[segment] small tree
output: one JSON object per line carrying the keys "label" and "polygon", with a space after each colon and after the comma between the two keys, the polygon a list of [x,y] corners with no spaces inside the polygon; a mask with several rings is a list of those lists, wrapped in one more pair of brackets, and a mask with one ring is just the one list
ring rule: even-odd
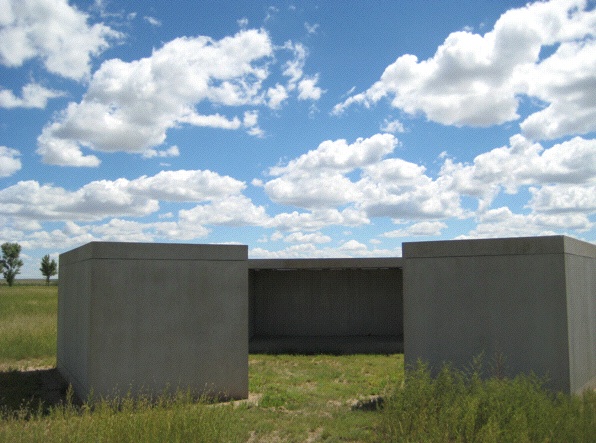
{"label": "small tree", "polygon": [[23,265],[23,261],[18,258],[21,251],[21,246],[17,243],[11,243],[7,242],[1,245],[2,253],[2,260],[0,260],[0,269],[2,269],[3,275],[9,286],[12,286],[16,275],[20,273],[20,269]]}
{"label": "small tree", "polygon": [[42,274],[46,277],[46,285],[50,286],[49,285],[50,277],[57,274],[57,264],[55,260],[50,258],[49,254],[46,254],[41,261],[41,265],[40,270]]}

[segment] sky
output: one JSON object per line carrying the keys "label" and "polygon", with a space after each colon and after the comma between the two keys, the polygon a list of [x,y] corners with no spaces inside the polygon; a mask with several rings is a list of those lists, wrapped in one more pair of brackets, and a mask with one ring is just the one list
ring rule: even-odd
{"label": "sky", "polygon": [[52,257],[92,241],[247,244],[250,258],[349,257],[401,256],[402,242],[564,234],[596,244],[596,2],[575,0],[535,2],[479,0],[443,1],[240,1],[0,0],[0,242],[19,242],[24,266],[19,277],[40,278],[40,260],[47,253]]}

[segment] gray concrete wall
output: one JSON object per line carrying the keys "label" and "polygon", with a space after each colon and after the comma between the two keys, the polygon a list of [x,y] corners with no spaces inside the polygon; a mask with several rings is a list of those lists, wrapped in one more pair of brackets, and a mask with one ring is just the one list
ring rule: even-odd
{"label": "gray concrete wall", "polygon": [[248,394],[248,341],[247,246],[113,243],[94,242],[60,255],[61,280],[59,287],[58,340],[58,369],[74,387],[78,396],[84,399],[92,389],[96,397],[128,393],[159,394],[167,389],[188,388],[196,394],[223,395],[235,398],[246,398]]}
{"label": "gray concrete wall", "polygon": [[596,388],[596,246],[565,237],[565,261],[567,292],[567,312],[569,351],[570,375],[570,388],[572,392],[578,392],[590,388]]}
{"label": "gray concrete wall", "polygon": [[[533,372],[541,376],[548,376],[552,389],[575,392],[594,377],[594,338],[596,334],[594,323],[595,288],[594,283],[594,245],[577,241],[561,236],[547,237],[404,243],[404,344],[406,365],[411,366],[419,359],[429,362],[435,370],[448,361],[461,368],[469,365],[474,357],[483,353],[487,366],[498,353],[506,358],[503,370],[505,375]],[[589,251],[582,256],[568,253],[571,244],[578,250]],[[588,321],[586,315],[593,315]]]}
{"label": "gray concrete wall", "polygon": [[283,260],[249,260],[250,352],[399,352],[402,348],[403,323],[401,259],[374,259],[305,259]]}

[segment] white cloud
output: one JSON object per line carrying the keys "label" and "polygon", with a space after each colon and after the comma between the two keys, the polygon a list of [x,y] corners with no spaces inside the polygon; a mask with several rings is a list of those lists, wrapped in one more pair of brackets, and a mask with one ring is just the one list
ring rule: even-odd
{"label": "white cloud", "polygon": [[360,257],[398,257],[402,255],[401,247],[393,249],[378,249],[376,248],[370,249],[365,245],[355,240],[350,240],[345,242],[337,247],[331,247],[317,248],[316,244],[308,243],[304,243],[293,245],[281,250],[273,251],[262,248],[253,248],[249,250],[249,257],[252,258],[339,258]]}
{"label": "white cloud", "polygon": [[[365,213],[367,217],[380,217],[424,219],[436,219],[463,215],[459,199],[459,193],[450,188],[451,181],[442,177],[434,180],[426,175],[424,167],[396,158],[383,158],[393,152],[397,144],[397,140],[392,134],[384,133],[375,135],[367,139],[359,139],[350,146],[345,140],[327,141],[321,143],[318,148],[290,161],[285,165],[276,166],[269,169],[269,174],[276,177],[262,184],[269,198],[277,203],[312,209],[329,209],[348,204],[355,211]],[[348,176],[359,169],[362,177],[355,182]]]}
{"label": "white cloud", "polygon": [[208,204],[197,206],[189,210],[179,210],[179,216],[181,223],[188,224],[211,225],[230,226],[263,225],[269,222],[270,219],[263,206],[257,206],[247,197],[240,195],[233,195],[222,199],[214,201]]}
{"label": "white cloud", "polygon": [[[354,103],[368,107],[388,97],[392,106],[412,115],[424,113],[429,120],[448,125],[490,126],[518,119],[519,96],[525,94],[541,99],[548,104],[547,108],[529,116],[521,125],[524,133],[533,138],[554,138],[569,134],[587,133],[596,129],[596,109],[594,93],[596,80],[596,59],[593,39],[596,28],[596,10],[588,8],[584,0],[563,0],[547,2],[538,2],[505,12],[495,24],[493,30],[483,35],[475,34],[468,30],[451,33],[432,57],[421,61],[412,54],[403,55],[386,68],[380,79],[364,92],[352,95],[334,107],[333,114],[339,114]],[[544,60],[539,60],[542,46],[561,44],[556,52]]]}
{"label": "white cloud", "polygon": [[536,212],[555,214],[575,213],[582,214],[592,214],[596,213],[596,179],[593,184],[583,185],[558,184],[539,187],[531,187],[529,190],[532,196],[528,204],[529,208]]}
{"label": "white cloud", "polygon": [[501,189],[510,194],[515,194],[521,186],[546,185],[553,183],[587,185],[596,181],[596,139],[585,139],[577,137],[546,149],[537,143],[533,143],[519,134],[510,138],[510,145],[494,149],[476,157],[472,164],[453,163],[450,159],[446,159],[441,171],[441,176],[450,181],[450,187],[460,193],[478,197],[480,201],[480,210],[487,209]]}
{"label": "white cloud", "polygon": [[289,96],[284,86],[276,83],[275,87],[269,88],[267,92],[267,96],[269,100],[268,106],[272,109],[280,109],[282,104]]}
{"label": "white cloud", "polygon": [[576,231],[586,231],[594,227],[594,223],[590,222],[588,218],[585,214],[519,214],[513,213],[508,207],[499,207],[501,208],[492,209],[483,214],[478,223],[475,229],[465,236],[461,236],[461,238],[474,238],[481,237],[486,238],[509,237],[537,236],[540,235],[553,235],[561,232]]}
{"label": "white cloud", "polygon": [[162,25],[162,22],[154,17],[150,16],[145,16],[142,18],[150,24],[150,25],[158,27]]}
{"label": "white cloud", "polygon": [[293,232],[304,231],[317,231],[321,229],[332,225],[341,226],[358,226],[370,223],[370,221],[363,212],[352,208],[346,208],[341,211],[334,209],[316,209],[310,212],[304,212],[300,213],[296,211],[289,213],[280,213],[274,216],[272,220],[265,227],[274,227],[282,231],[289,231]]}
{"label": "white cloud", "polygon": [[379,161],[382,157],[393,151],[398,141],[391,134],[378,134],[366,139],[359,139],[349,146],[346,140],[324,141],[317,148],[291,161],[285,166],[270,167],[269,174],[278,177],[265,183],[264,188],[269,197],[275,202],[307,208],[328,207],[348,203],[358,199],[359,191],[356,185],[343,174]]}
{"label": "white cloud", "polygon": [[155,157],[162,158],[172,157],[176,157],[180,155],[179,148],[175,145],[165,150],[161,150],[161,151],[153,149],[149,149],[143,152],[142,156],[145,158],[151,158]]}
{"label": "white cloud", "polygon": [[380,130],[384,132],[393,133],[404,133],[405,129],[402,122],[396,119],[392,120],[385,119],[383,123],[380,127]]}
{"label": "white cloud", "polygon": [[46,107],[48,99],[65,96],[65,92],[48,89],[36,83],[30,83],[22,87],[21,97],[17,97],[12,91],[4,89],[0,89],[0,107],[5,108],[16,108],[20,107],[25,108],[34,108],[43,109]]}
{"label": "white cloud", "polygon": [[422,221],[411,225],[404,229],[390,231],[382,234],[383,237],[391,238],[417,236],[440,236],[442,230],[448,228],[446,223],[438,221]]}
{"label": "white cloud", "polygon": [[376,134],[369,138],[360,138],[350,145],[345,139],[341,139],[333,141],[329,140],[323,142],[315,149],[291,161],[285,166],[271,167],[269,173],[273,175],[291,174],[300,175],[310,173],[314,175],[324,171],[348,172],[356,168],[367,166],[376,162],[386,155],[392,152],[397,144],[397,139],[389,134]]}
{"label": "white cloud", "polygon": [[0,63],[9,67],[20,67],[25,61],[35,58],[41,59],[48,71],[70,79],[79,80],[87,78],[90,72],[90,59],[110,46],[108,41],[121,38],[122,34],[101,23],[88,24],[89,16],[63,0],[3,0],[0,18]]}
{"label": "white cloud", "polygon": [[303,75],[303,71],[307,54],[307,50],[305,46],[299,43],[294,44],[290,41],[285,43],[284,48],[290,50],[294,53],[294,59],[287,61],[284,65],[283,75],[289,77],[288,88],[291,90],[295,89],[297,83]]}
{"label": "white cloud", "polygon": [[[243,119],[236,115],[228,116],[219,112],[206,115],[197,111],[197,106],[205,104],[212,107],[267,106],[273,109],[279,109],[294,89],[299,99],[317,100],[323,92],[316,84],[319,75],[304,77],[303,70],[307,52],[303,45],[288,43],[281,47],[274,47],[266,30],[240,30],[236,35],[216,40],[205,36],[177,38],[154,50],[151,56],[128,62],[118,59],[105,60],[91,78],[88,89],[79,103],[71,103],[44,127],[38,139],[38,152],[46,163],[68,166],[97,166],[101,163],[97,156],[83,153],[83,149],[107,152],[119,151],[142,154],[164,143],[168,129],[184,124],[233,130],[244,128],[250,135],[262,137],[266,134],[257,124],[258,110],[246,111]],[[263,84],[270,77],[270,69],[276,62],[275,53],[290,49],[295,57],[282,66],[284,76],[289,77],[287,85],[278,84],[268,87]]]}
{"label": "white cloud", "polygon": [[317,23],[313,24],[312,25],[305,21],[304,26],[308,34],[316,34],[318,29],[321,26]]}
{"label": "white cloud", "polygon": [[316,232],[305,234],[301,232],[293,232],[283,238],[284,242],[293,243],[311,243],[318,244],[331,242],[332,238],[319,232]]}
{"label": "white cloud", "polygon": [[258,104],[262,103],[261,86],[268,73],[268,60],[273,54],[273,48],[267,32],[260,30],[247,30],[217,41],[208,37],[178,38],[167,43],[149,57],[129,62],[116,59],[105,61],[93,75],[87,92],[80,103],[71,103],[55,120],[44,128],[38,140],[38,152],[46,163],[79,166],[96,166],[100,162],[95,156],[82,154],[81,147],[108,152],[120,151],[141,153],[164,142],[167,130],[181,123],[232,129],[241,127],[238,117],[230,119],[220,115],[202,116],[197,114],[194,107],[204,101],[215,105],[232,106]]}
{"label": "white cloud", "polygon": [[35,181],[21,181],[7,188],[0,190],[0,215],[15,218],[21,217],[36,220],[73,220],[92,221],[101,220],[107,217],[140,217],[155,213],[159,210],[159,201],[182,202],[205,202],[237,198],[246,185],[238,180],[209,171],[182,171],[163,171],[153,176],[143,176],[133,180],[121,178],[113,181],[103,180],[90,182],[76,191],[70,191],[48,184],[41,185]]}
{"label": "white cloud", "polygon": [[299,93],[298,98],[300,100],[319,100],[321,96],[324,92],[321,88],[316,85],[319,79],[318,75],[315,75],[311,77],[306,77],[301,80],[298,84],[298,89]]}
{"label": "white cloud", "polygon": [[591,40],[579,42],[569,42],[561,44],[555,53],[543,62],[529,70],[528,76],[532,78],[528,88],[528,94],[550,104],[546,108],[532,114],[519,125],[526,136],[533,139],[553,139],[571,134],[585,134],[596,130],[596,40]]}
{"label": "white cloud", "polygon": [[0,146],[0,177],[6,177],[10,176],[22,168],[21,161],[17,158],[20,156],[20,152],[18,150],[6,147],[7,146]]}

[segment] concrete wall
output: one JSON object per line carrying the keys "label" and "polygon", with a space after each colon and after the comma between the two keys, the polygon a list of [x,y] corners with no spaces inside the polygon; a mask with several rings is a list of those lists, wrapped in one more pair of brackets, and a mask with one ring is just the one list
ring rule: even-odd
{"label": "concrete wall", "polygon": [[248,394],[248,339],[247,246],[112,243],[94,242],[61,255],[58,316],[58,370],[73,386],[77,395],[84,400],[91,390],[96,397],[130,393],[161,394],[165,389],[188,388],[197,394],[224,395],[235,398],[246,398]]}
{"label": "concrete wall", "polygon": [[342,353],[365,352],[398,352],[402,351],[403,329],[402,282],[401,259],[396,258],[384,259],[305,259],[283,260],[249,260],[249,296],[250,352],[323,352]]}
{"label": "concrete wall", "polygon": [[567,292],[567,310],[569,353],[570,379],[570,387],[572,392],[577,392],[589,388],[596,388],[596,246],[565,237],[564,241],[565,251],[565,264]]}
{"label": "concrete wall", "polygon": [[533,372],[541,376],[548,375],[552,389],[575,392],[594,382],[596,358],[594,354],[596,287],[594,280],[596,261],[596,246],[561,236],[547,237],[404,243],[404,344],[406,365],[413,365],[419,358],[428,362],[435,369],[448,360],[460,368],[469,365],[474,357],[483,352],[488,365],[498,353],[506,358],[503,370],[506,375]]}

